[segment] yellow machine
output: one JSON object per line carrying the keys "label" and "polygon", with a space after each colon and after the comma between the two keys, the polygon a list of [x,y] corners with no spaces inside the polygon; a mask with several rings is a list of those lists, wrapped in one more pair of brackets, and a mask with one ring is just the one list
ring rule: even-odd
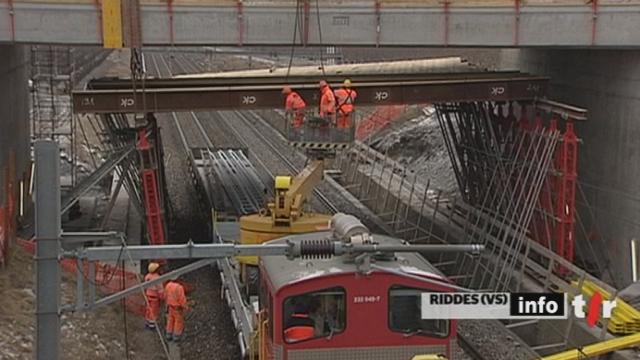
{"label": "yellow machine", "polygon": [[[258,214],[240,217],[240,244],[259,244],[280,237],[291,234],[297,234],[324,230],[328,228],[330,215],[308,212],[304,212],[304,205],[315,187],[323,179],[324,163],[323,159],[315,159],[295,177],[287,176],[276,176],[275,181],[275,194],[274,201],[268,204],[267,209]],[[257,266],[259,258],[252,256],[238,257],[238,261],[244,265],[248,265]],[[247,272],[243,271],[244,277]]]}

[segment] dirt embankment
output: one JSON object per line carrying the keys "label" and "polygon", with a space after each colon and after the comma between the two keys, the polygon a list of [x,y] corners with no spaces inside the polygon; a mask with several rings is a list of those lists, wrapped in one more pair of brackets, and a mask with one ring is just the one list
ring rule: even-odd
{"label": "dirt embankment", "polygon": [[[95,311],[61,315],[61,359],[139,359],[143,360],[162,359],[163,352],[156,334],[149,331],[142,331],[144,325],[142,318],[127,314],[126,329],[127,337],[125,338],[125,318],[120,304],[117,303]],[[11,255],[8,267],[0,271],[0,288],[2,292],[0,299],[0,359],[32,359],[36,329],[35,304],[35,269],[33,256],[17,245]],[[71,304],[75,299],[75,280],[67,274],[63,274],[61,295],[63,304]]]}
{"label": "dirt embankment", "polygon": [[449,193],[455,191],[457,186],[443,137],[433,107],[411,108],[403,115],[389,126],[376,134],[371,142],[373,148],[397,161],[418,174],[425,184],[429,179],[431,188]]}

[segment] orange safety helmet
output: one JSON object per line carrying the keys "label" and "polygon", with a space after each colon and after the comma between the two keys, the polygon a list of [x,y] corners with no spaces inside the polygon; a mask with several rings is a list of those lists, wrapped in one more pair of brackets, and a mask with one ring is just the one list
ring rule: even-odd
{"label": "orange safety helmet", "polygon": [[328,84],[325,80],[320,80],[319,85],[319,86],[321,89],[329,85]]}
{"label": "orange safety helmet", "polygon": [[292,91],[291,87],[287,85],[285,86],[284,86],[282,90],[282,94],[287,95],[291,93]]}

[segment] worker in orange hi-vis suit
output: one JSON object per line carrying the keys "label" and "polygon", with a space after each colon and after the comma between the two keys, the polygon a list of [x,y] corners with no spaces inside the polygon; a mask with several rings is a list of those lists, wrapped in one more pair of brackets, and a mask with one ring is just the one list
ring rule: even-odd
{"label": "worker in orange hi-vis suit", "polygon": [[[158,283],[145,289],[145,293],[147,300],[145,312],[145,327],[149,329],[155,329],[156,327],[157,319],[159,315],[162,301],[164,296],[164,291],[162,283]],[[160,266],[157,262],[151,262],[148,266],[148,272],[145,276],[144,280],[145,282],[157,279],[160,275],[158,270]]]}
{"label": "worker in orange hi-vis suit", "polygon": [[336,109],[336,102],[334,94],[332,90],[328,84],[324,79],[319,82],[320,90],[320,98],[319,111],[320,117],[332,119],[335,115]]}
{"label": "worker in orange hi-vis suit", "polygon": [[343,84],[343,87],[335,91],[335,95],[337,104],[337,109],[338,113],[337,118],[337,128],[349,128],[351,125],[351,117],[354,110],[354,104],[357,97],[357,92],[351,88],[351,83],[350,79],[346,79]]}
{"label": "worker in orange hi-vis suit", "polygon": [[298,128],[302,127],[304,119],[304,111],[306,107],[306,103],[298,93],[292,90],[290,86],[284,86],[282,90],[282,94],[286,96],[285,103],[285,110],[287,117],[292,119],[292,124],[293,128]]}
{"label": "worker in orange hi-vis suit", "polygon": [[170,341],[179,341],[184,329],[184,313],[188,308],[187,300],[184,286],[180,283],[176,277],[168,282],[165,286],[165,297],[168,310],[168,315],[166,321],[166,339]]}

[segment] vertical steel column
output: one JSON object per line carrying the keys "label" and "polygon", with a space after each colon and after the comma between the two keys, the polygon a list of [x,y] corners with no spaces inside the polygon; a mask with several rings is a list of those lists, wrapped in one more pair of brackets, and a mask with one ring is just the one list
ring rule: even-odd
{"label": "vertical steel column", "polygon": [[[556,252],[569,261],[574,261],[575,221],[575,196],[577,172],[577,140],[572,122],[567,122],[565,134],[563,136],[563,140],[557,155],[556,165],[561,174],[558,180],[556,206],[556,216],[560,219],[556,229]],[[565,273],[566,269],[559,267],[560,273]]]}
{"label": "vertical steel column", "polygon": [[36,299],[37,303],[36,314],[37,324],[36,347],[36,355],[39,360],[50,359],[54,360],[59,358],[60,318],[59,310],[60,296],[60,265],[58,259],[60,245],[59,241],[61,230],[59,171],[59,152],[58,145],[52,140],[40,140],[35,143],[36,185],[36,254],[37,286]]}

